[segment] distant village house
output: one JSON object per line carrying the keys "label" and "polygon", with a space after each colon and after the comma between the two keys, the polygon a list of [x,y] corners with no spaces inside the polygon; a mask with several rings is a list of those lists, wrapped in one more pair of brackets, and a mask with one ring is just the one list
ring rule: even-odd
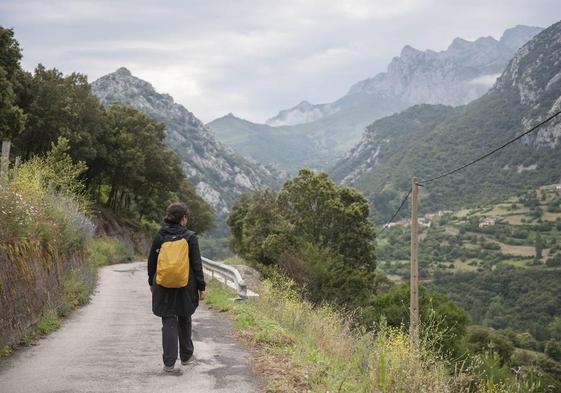
{"label": "distant village house", "polygon": [[435,213],[426,213],[424,217],[428,220],[433,220],[433,219],[442,217],[445,215],[451,214],[454,212],[450,210],[441,210]]}
{"label": "distant village house", "polygon": [[479,224],[479,228],[483,228],[496,225],[498,223],[504,221],[504,218],[500,216],[492,216],[488,217],[485,217]]}

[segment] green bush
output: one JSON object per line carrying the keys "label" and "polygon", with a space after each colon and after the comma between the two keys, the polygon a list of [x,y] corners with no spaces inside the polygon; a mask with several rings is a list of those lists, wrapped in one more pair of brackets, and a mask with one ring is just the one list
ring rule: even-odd
{"label": "green bush", "polygon": [[116,238],[112,237],[102,237],[90,240],[87,248],[89,256],[88,260],[90,265],[94,268],[114,264],[128,262],[132,261],[134,254],[132,247]]}
{"label": "green bush", "polygon": [[46,313],[43,317],[37,324],[36,329],[39,334],[45,335],[59,328],[61,323],[57,313],[51,310]]}
{"label": "green bush", "polygon": [[[421,328],[421,334],[428,340],[433,343],[440,352],[448,356],[453,355],[459,355],[461,343],[470,317],[466,312],[445,296],[428,288],[420,287],[420,313],[422,321]],[[388,292],[375,296],[370,307],[368,309],[369,319],[378,323],[385,321],[390,327],[401,328],[409,326],[409,310],[410,288],[406,283],[391,288]]]}
{"label": "green bush", "polygon": [[481,326],[474,326],[476,325],[467,327],[466,343],[471,352],[475,353],[484,354],[491,351],[493,352],[493,359],[495,355],[497,355],[501,365],[508,362],[514,350],[514,346],[512,342],[499,331]]}
{"label": "green bush", "polygon": [[13,347],[9,345],[7,345],[0,343],[0,358],[6,357],[6,356],[10,355],[13,351]]}
{"label": "green bush", "polygon": [[19,165],[17,177],[12,181],[0,187],[0,239],[5,244],[10,242],[15,243],[24,239],[39,242],[45,248],[55,250],[62,256],[67,256],[70,252],[81,248],[87,239],[93,236],[95,226],[85,213],[90,205],[82,194],[83,186],[78,178],[85,170],[83,163],[73,163],[68,154],[68,146],[66,140],[60,139],[57,145],[53,144],[45,157],[35,157]]}
{"label": "green bush", "polygon": [[551,358],[556,361],[561,362],[561,342],[554,340],[550,340],[546,342],[546,343],[544,352]]}
{"label": "green bush", "polygon": [[65,275],[63,285],[63,305],[59,312],[62,316],[68,315],[70,311],[78,307],[87,303],[92,289],[92,285],[88,283],[84,277],[84,273],[75,269],[70,269]]}

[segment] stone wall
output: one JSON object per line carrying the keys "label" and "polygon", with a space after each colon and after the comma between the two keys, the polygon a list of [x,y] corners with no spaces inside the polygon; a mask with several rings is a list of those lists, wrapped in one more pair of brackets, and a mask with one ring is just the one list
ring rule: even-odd
{"label": "stone wall", "polygon": [[75,252],[65,259],[35,243],[23,241],[16,246],[12,245],[5,246],[0,254],[0,345],[10,345],[19,343],[22,336],[29,333],[47,309],[56,308],[62,303],[62,291],[65,272],[71,269],[76,269],[81,272],[85,279],[91,281],[95,280],[95,274],[88,269],[84,252]]}

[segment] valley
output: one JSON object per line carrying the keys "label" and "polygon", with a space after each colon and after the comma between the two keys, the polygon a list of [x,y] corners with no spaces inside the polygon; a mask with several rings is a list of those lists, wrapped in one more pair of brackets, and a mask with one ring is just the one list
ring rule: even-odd
{"label": "valley", "polygon": [[[469,313],[471,326],[468,327],[468,337],[485,337],[504,352],[504,362],[514,367],[530,363],[539,364],[545,369],[549,369],[551,349],[561,337],[560,323],[561,303],[559,296],[561,285],[561,185],[555,184],[523,192],[517,196],[468,209],[427,214],[419,220],[420,235],[419,258],[421,285],[444,294]],[[409,281],[410,226],[407,220],[402,220],[379,234],[378,241],[378,268],[397,284]]]}
{"label": "valley", "polygon": [[[493,204],[483,204],[475,208],[424,214],[420,219],[420,270],[422,279],[430,282],[437,276],[456,273],[492,271],[510,266],[527,269],[561,270],[561,185],[554,184],[527,191],[521,194]],[[409,220],[404,219],[397,223],[391,224],[386,231],[380,232],[377,249],[379,268],[398,282],[409,279]]]}
{"label": "valley", "polygon": [[[546,28],[519,25],[503,30],[476,30],[501,34],[467,40],[447,35],[439,51],[405,45],[383,71],[353,84],[341,98],[319,104],[302,101],[263,122],[253,122],[230,113],[204,124],[208,102],[240,108],[251,95],[251,82],[247,80],[247,92],[232,92],[212,64],[199,69],[214,85],[189,85],[190,92],[174,97],[148,81],[121,65],[90,83],[86,74],[62,72],[39,64],[32,73],[22,66],[22,51],[12,29],[0,27],[0,85],[6,86],[0,110],[0,135],[4,139],[0,172],[0,290],[2,307],[9,311],[0,321],[6,328],[0,340],[0,356],[5,356],[58,328],[73,309],[88,303],[100,267],[137,258],[144,261],[151,238],[160,227],[170,225],[165,207],[183,201],[180,224],[197,233],[202,256],[254,269],[256,300],[234,303],[227,288],[209,284],[207,302],[215,310],[231,313],[241,339],[258,351],[258,364],[271,368],[283,364],[267,382],[267,391],[358,391],[465,393],[553,393],[561,391],[561,82],[561,21]],[[418,194],[411,177],[419,182],[419,294],[409,285],[411,245],[409,198]],[[115,285],[100,285],[100,298],[124,288],[136,292],[145,261],[125,270],[115,267],[100,270]],[[223,60],[220,53],[176,47],[192,61],[210,57],[215,66]],[[265,66],[250,78],[266,78],[270,89],[276,81]],[[243,50],[234,46],[236,56],[248,54],[251,41],[243,34]],[[150,293],[138,304],[148,319]],[[126,67],[139,65],[138,75],[153,75],[133,60]],[[200,256],[193,247],[186,264]],[[128,325],[132,333],[139,325],[134,317]],[[23,384],[19,375],[9,377],[15,385]],[[195,72],[185,64],[180,74]],[[207,391],[223,390],[219,383]],[[195,114],[186,107],[204,109]],[[103,360],[101,352],[91,362]]]}

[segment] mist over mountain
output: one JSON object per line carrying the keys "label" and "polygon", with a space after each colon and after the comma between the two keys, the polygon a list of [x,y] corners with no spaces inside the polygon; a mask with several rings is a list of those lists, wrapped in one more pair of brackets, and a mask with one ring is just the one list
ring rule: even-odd
{"label": "mist over mountain", "polygon": [[134,76],[125,68],[120,68],[116,71],[98,79],[91,84],[93,93],[99,97],[104,105],[115,103],[133,107],[166,125],[166,143],[181,159],[184,171],[199,193],[216,211],[219,217],[227,214],[229,208],[241,193],[276,184],[277,174],[273,174],[270,170],[259,164],[253,163],[238,155],[229,148],[218,142],[203,123],[183,106],[175,102],[170,95],[158,93],[150,83]]}
{"label": "mist over mountain", "polygon": [[306,101],[302,101],[301,103],[291,108],[280,111],[278,115],[266,121],[266,124],[270,126],[278,126],[302,124],[312,122],[335,112],[330,109],[329,104],[314,105]]}
{"label": "mist over mountain", "polygon": [[[256,140],[243,133],[236,136],[236,124],[228,125],[226,119],[221,120],[219,129],[216,123],[210,122],[211,128],[215,127],[218,139],[230,145],[236,150],[265,163],[283,164],[277,157],[283,154],[291,157],[291,167],[283,167],[288,170],[304,166],[325,169],[331,166],[359,141],[365,128],[377,119],[403,110],[415,104],[440,104],[456,106],[465,104],[485,94],[494,83],[518,48],[543,29],[520,25],[506,30],[499,41],[492,37],[483,37],[471,42],[457,37],[446,50],[438,52],[431,50],[421,51],[406,45],[399,55],[390,62],[386,71],[352,85],[346,95],[331,103],[314,105],[304,101],[292,108],[284,110],[267,121],[267,125],[277,127],[280,135],[295,138],[307,137],[301,142],[308,144],[309,153],[301,156],[295,155],[279,146],[276,156],[263,157],[255,153],[261,151]],[[267,138],[274,133],[268,128],[268,132],[260,133],[261,138]]]}
{"label": "mist over mountain", "polygon": [[[561,21],[544,30],[517,52],[495,84],[489,92],[465,106],[418,105],[399,113],[376,121],[368,127],[361,140],[333,169],[332,176],[336,179],[356,186],[368,195],[380,218],[385,217],[396,207],[403,192],[408,189],[413,175],[426,179],[465,163],[538,123],[561,108]],[[461,205],[486,198],[560,181],[561,154],[561,119],[556,119],[535,133],[501,151],[489,159],[426,187],[422,207],[427,210]],[[508,40],[514,39],[510,32]]]}
{"label": "mist over mountain", "polygon": [[359,95],[376,95],[382,97],[397,97],[407,106],[424,103],[450,105],[455,106],[465,104],[484,94],[493,84],[515,52],[543,28],[519,25],[505,31],[500,40],[490,37],[482,37],[474,41],[469,41],[456,37],[446,50],[438,52],[432,50],[420,51],[406,44],[399,56],[393,58],[386,71],[368,79],[359,82],[352,86],[347,94],[333,103],[313,105],[305,101],[294,108],[282,111],[276,116],[266,122],[270,125],[291,125],[308,122],[319,120],[318,116],[324,117],[360,105],[365,98]]}

